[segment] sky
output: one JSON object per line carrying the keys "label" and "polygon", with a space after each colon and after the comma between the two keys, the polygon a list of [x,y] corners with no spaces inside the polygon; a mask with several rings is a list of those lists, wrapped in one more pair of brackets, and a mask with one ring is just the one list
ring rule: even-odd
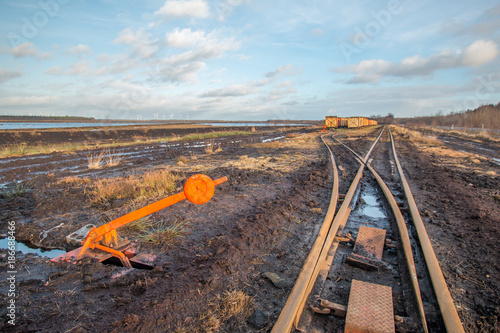
{"label": "sky", "polygon": [[210,119],[217,120],[322,119],[326,116],[365,116],[394,114],[397,118],[457,112],[500,101],[500,5],[498,1],[358,0],[350,1],[324,0],[295,1],[267,0],[91,0],[1,0],[0,5],[0,114],[25,115],[86,116],[102,119]]}

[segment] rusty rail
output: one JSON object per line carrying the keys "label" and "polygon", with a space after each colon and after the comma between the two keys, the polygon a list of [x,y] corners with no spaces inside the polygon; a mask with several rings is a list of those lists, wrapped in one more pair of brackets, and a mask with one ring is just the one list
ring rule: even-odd
{"label": "rusty rail", "polygon": [[[370,164],[371,159],[366,165],[381,188],[388,202],[395,217],[403,247],[403,249],[409,272],[415,297],[417,302],[417,306],[421,319],[422,327],[424,332],[428,332],[424,309],[420,291],[416,269],[412,252],[411,244],[408,232],[404,218],[392,193],[383,180]],[[338,140],[336,140],[355,155],[360,163],[363,163],[361,157],[352,149]]]}
{"label": "rusty rail", "polygon": [[437,259],[430,240],[416,204],[398,158],[392,133],[389,129],[393,154],[407,200],[409,205],[410,213],[418,235],[419,240],[430,276],[432,284],[434,289],[447,331],[451,333],[459,333],[464,332],[463,327],[440,267],[439,263]]}
{"label": "rusty rail", "polygon": [[[362,163],[335,218],[333,220],[338,198],[338,173],[332,151],[325,142],[322,135],[323,143],[329,148],[334,175],[334,188],[329,207],[322,226],[311,251],[301,271],[282,311],[271,332],[276,333],[281,333],[290,332],[293,326],[298,327],[298,323],[306,301],[315,283],[330,248],[340,226],[344,226],[350,213],[350,209],[349,205],[362,176],[365,164]],[[370,148],[364,158],[365,163],[383,133],[383,128],[379,135]]]}

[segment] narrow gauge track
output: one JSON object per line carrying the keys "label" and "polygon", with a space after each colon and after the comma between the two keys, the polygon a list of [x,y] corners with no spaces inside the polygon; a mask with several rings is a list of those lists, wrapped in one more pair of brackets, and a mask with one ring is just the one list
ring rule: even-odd
{"label": "narrow gauge track", "polygon": [[[319,332],[340,328],[324,322],[333,321],[333,317],[326,319],[320,314],[333,314],[347,319],[336,320],[338,324],[345,325],[346,332],[379,332],[378,328],[386,326],[381,332],[406,331],[424,332],[435,331],[464,332],[462,325],[421,219],[410,189],[399,162],[392,133],[388,130],[392,155],[391,166],[394,179],[397,168],[405,198],[398,203],[391,190],[371,165],[370,155],[384,133],[384,127],[363,158],[333,135],[338,147],[343,147],[352,153],[360,165],[336,215],[339,184],[337,167],[332,149],[322,136],[323,142],[329,150],[334,184],[329,208],[317,238],[272,332],[290,332],[293,326],[300,331]],[[381,217],[380,221],[363,222],[363,218],[352,221],[349,217],[352,211],[358,212],[357,202],[362,191],[358,186],[365,167],[371,172],[385,197],[384,204],[389,206],[393,216]],[[408,231],[407,224],[410,216],[417,234],[419,242]],[[415,264],[414,251],[418,258],[424,257],[418,270]],[[399,207],[405,205],[409,211],[405,219]],[[432,303],[438,304],[441,314],[434,313]],[[361,187],[375,189],[366,180]],[[420,291],[420,285],[427,289],[432,284],[433,291]],[[303,311],[307,301],[312,311]],[[385,298],[389,306],[379,299]],[[425,309],[422,294],[427,302]],[[375,308],[375,303],[381,303],[379,308]],[[357,239],[352,238],[352,234],[357,234]],[[426,320],[426,311],[431,321]],[[382,243],[375,244],[377,239]],[[403,198],[403,193],[397,195]],[[374,257],[375,252],[381,252]],[[377,317],[382,321],[377,323]]]}

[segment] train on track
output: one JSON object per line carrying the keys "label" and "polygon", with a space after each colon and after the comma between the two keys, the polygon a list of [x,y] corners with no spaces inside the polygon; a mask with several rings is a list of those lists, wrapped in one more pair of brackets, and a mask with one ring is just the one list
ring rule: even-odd
{"label": "train on track", "polygon": [[325,128],[356,128],[368,126],[373,126],[379,123],[375,120],[370,119],[363,117],[345,117],[329,116],[325,116]]}

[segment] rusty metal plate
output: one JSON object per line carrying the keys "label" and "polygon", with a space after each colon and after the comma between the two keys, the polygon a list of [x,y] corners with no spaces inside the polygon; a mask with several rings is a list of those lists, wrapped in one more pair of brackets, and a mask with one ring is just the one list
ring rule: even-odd
{"label": "rusty metal plate", "polygon": [[353,253],[363,256],[371,257],[379,259],[382,259],[383,252],[385,240],[386,230],[382,229],[373,228],[364,226],[360,226]]}
{"label": "rusty metal plate", "polygon": [[[54,258],[50,259],[51,262],[75,262],[78,255],[83,247],[78,248],[73,250]],[[101,262],[106,260],[112,257],[110,253],[98,250],[87,249],[85,253],[85,257],[89,257],[94,260]],[[129,241],[127,245],[119,249],[121,251],[129,258],[135,256],[135,250]]]}
{"label": "rusty metal plate", "polygon": [[392,288],[390,287],[356,280],[352,280],[346,319],[345,333],[384,333],[395,332],[392,295]]}

